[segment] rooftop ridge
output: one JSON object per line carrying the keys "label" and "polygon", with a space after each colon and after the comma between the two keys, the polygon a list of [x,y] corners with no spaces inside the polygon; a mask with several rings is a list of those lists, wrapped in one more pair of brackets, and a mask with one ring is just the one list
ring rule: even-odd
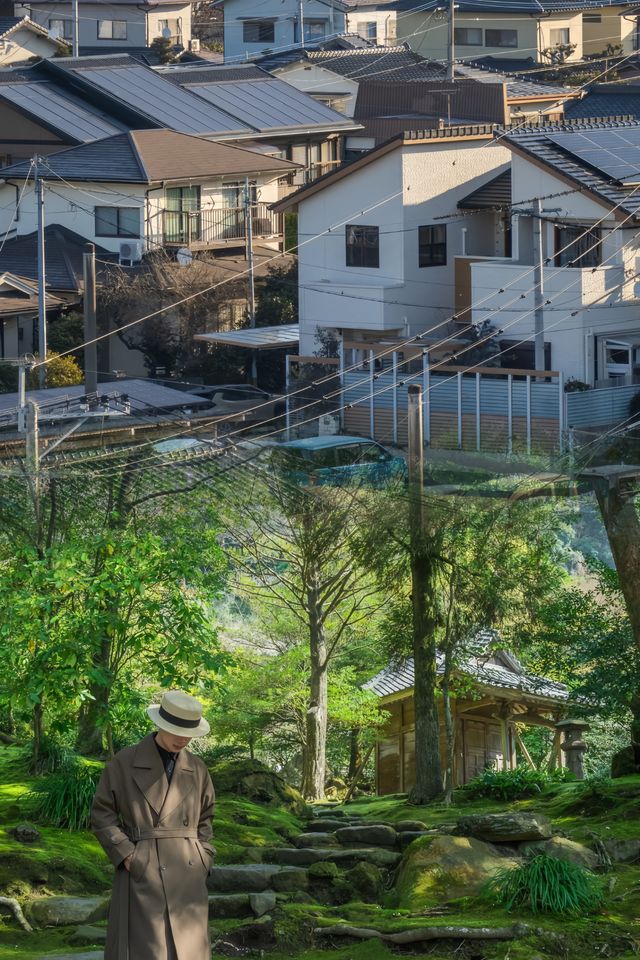
{"label": "rooftop ridge", "polygon": [[519,124],[503,125],[501,129],[509,136],[528,135],[544,132],[556,132],[598,129],[609,129],[635,127],[640,125],[640,121],[633,115],[622,115],[597,118],[580,118],[523,125]]}

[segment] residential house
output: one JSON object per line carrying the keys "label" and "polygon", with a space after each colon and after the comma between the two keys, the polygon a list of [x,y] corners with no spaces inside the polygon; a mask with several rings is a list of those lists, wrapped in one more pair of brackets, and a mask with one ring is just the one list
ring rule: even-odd
{"label": "residential house", "polygon": [[589,87],[585,95],[581,98],[568,103],[565,109],[565,120],[593,120],[597,118],[615,118],[632,117],[640,120],[640,84],[631,82],[625,83],[595,83]]}
{"label": "residential house", "polygon": [[275,155],[288,157],[301,164],[300,181],[316,176],[328,164],[342,161],[344,134],[357,129],[358,124],[252,65],[232,69],[188,66],[156,71],[125,55],[71,58],[43,61],[30,68],[0,71],[0,157],[17,159],[54,153],[68,146],[88,143],[128,130],[168,128],[181,133],[232,143],[248,143]]}
{"label": "residential house", "polygon": [[[110,251],[129,264],[140,261],[145,253],[158,249],[222,249],[244,245],[246,236],[245,207],[245,181],[249,184],[248,202],[254,237],[278,250],[283,238],[281,217],[268,208],[278,197],[278,179],[295,169],[292,163],[269,155],[166,130],[155,129],[121,133],[102,140],[69,149],[49,157],[42,173],[46,180],[45,201],[47,222],[59,224]],[[33,184],[33,169],[24,161],[4,169],[0,195],[0,231],[19,236],[32,232],[36,226],[37,212]],[[19,202],[14,187],[17,180],[28,185]]]}
{"label": "residential house", "polygon": [[377,3],[372,0],[346,0],[348,8],[347,15],[347,30],[358,35],[370,43],[380,46],[392,46],[396,40],[397,25],[396,27],[397,14],[396,10],[391,8],[389,3]]}
{"label": "residential house", "polygon": [[[550,63],[559,48],[569,48],[567,59],[577,60],[603,52],[608,44],[621,46],[625,54],[632,54],[638,47],[638,5],[631,3],[609,3],[604,0],[460,0],[456,4],[454,40],[457,58],[469,60],[487,57],[521,60],[531,58],[538,63]],[[413,0],[396,0],[390,7],[397,12],[397,41],[406,40],[415,51],[430,59],[446,59],[448,55],[448,29],[447,8],[436,0],[424,3]]]}
{"label": "residential house", "polygon": [[[191,40],[192,3],[184,0],[154,0],[150,2],[135,3],[130,0],[110,0],[106,3],[101,0],[80,0],[78,7],[78,38],[80,53],[97,51],[107,53],[115,53],[131,48],[146,48],[158,37],[167,37],[175,44],[188,50]],[[35,2],[15,3],[16,14],[25,14],[56,36],[70,43],[73,38],[73,17],[71,0],[35,0]]]}
{"label": "residential house", "polygon": [[[511,153],[511,181],[507,204],[512,213],[512,254],[504,258],[459,258],[457,264],[457,313],[462,323],[469,319],[476,324],[488,319],[501,328],[500,343],[511,366],[532,366],[536,308],[549,362],[547,369],[560,370],[565,378],[600,387],[631,383],[640,370],[639,270],[640,202],[640,121],[571,122],[536,128],[514,128],[499,140]],[[459,209],[498,209],[495,188],[484,200],[481,191],[458,202]],[[541,234],[544,294],[536,300],[535,269],[539,230]],[[503,184],[505,200],[509,185]],[[534,204],[541,198],[540,212]]]}
{"label": "residential house", "polygon": [[[224,54],[226,63],[241,62],[270,50],[276,51],[305,42],[313,43],[345,31],[347,6],[340,0],[305,0],[304,5],[296,0],[265,0],[258,8],[253,0],[217,0],[215,5],[224,8]],[[302,28],[300,22],[302,16]]]}
{"label": "residential house", "polygon": [[456,255],[509,256],[509,219],[496,217],[494,213],[462,215],[456,205],[461,198],[507,169],[511,155],[507,147],[493,139],[493,126],[479,124],[467,127],[452,127],[400,134],[351,163],[292,194],[274,207],[279,211],[297,209],[300,239],[316,238],[299,246],[300,320],[301,353],[313,353],[318,328],[331,328],[351,340],[427,332],[443,323],[454,311],[454,271]]}
{"label": "residential house", "polygon": [[[483,631],[455,671],[455,676],[463,681],[463,693],[452,699],[454,734],[453,784],[459,786],[482,774],[485,769],[512,770],[518,765],[518,752],[525,763],[527,756],[519,731],[524,726],[533,725],[553,732],[552,762],[557,766],[565,766],[559,723],[567,712],[569,690],[565,685],[529,673],[511,652],[491,647],[497,638],[491,631]],[[414,668],[413,659],[387,666],[365,686],[379,697],[380,708],[388,715],[376,745],[376,792],[383,795],[410,791],[415,782],[415,741]],[[440,731],[440,759],[442,771],[446,770],[447,742],[442,700],[438,709]],[[437,674],[440,679],[444,672],[443,658],[439,655]]]}
{"label": "residential house", "polygon": [[565,102],[578,94],[556,85],[521,79],[492,70],[456,63],[454,84],[446,79],[446,68],[442,63],[426,60],[403,44],[395,47],[376,47],[366,46],[346,49],[298,48],[261,57],[256,62],[279,78],[358,121],[365,129],[348,135],[345,144],[346,158],[350,159],[406,128],[430,128],[438,123],[455,124],[478,121],[499,123],[518,121],[530,116],[558,119],[562,118]]}
{"label": "residential house", "polygon": [[0,17],[0,66],[6,67],[12,64],[24,62],[34,58],[47,57],[53,56],[68,52],[68,45],[63,41],[50,35],[49,30],[25,16],[18,17]]}
{"label": "residential house", "polygon": [[[0,360],[7,358],[15,358],[21,354],[33,352],[37,337],[37,321],[39,309],[38,286],[36,281],[0,270]],[[45,307],[48,317],[63,306],[63,302],[55,296],[47,293]]]}

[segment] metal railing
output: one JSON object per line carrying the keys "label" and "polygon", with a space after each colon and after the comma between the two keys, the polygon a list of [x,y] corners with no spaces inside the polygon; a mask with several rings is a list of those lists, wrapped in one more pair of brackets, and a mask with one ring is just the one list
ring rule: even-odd
{"label": "metal railing", "polygon": [[[162,234],[164,243],[170,245],[175,244],[185,246],[196,244],[205,246],[223,244],[233,241],[243,241],[247,234],[244,207],[220,207],[208,209],[174,211],[162,210]],[[283,231],[283,219],[281,214],[272,212],[266,203],[256,203],[251,206],[251,222],[253,238],[280,237]]]}

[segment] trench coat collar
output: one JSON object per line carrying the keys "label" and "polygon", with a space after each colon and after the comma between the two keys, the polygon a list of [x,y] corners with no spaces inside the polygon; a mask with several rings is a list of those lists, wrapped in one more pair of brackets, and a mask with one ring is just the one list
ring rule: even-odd
{"label": "trench coat collar", "polygon": [[194,776],[195,768],[192,755],[184,748],[178,755],[170,786],[167,780],[162,759],[156,746],[153,734],[149,734],[136,747],[133,762],[133,778],[144,795],[147,801],[157,815],[168,813],[177,806],[194,787],[195,780]]}

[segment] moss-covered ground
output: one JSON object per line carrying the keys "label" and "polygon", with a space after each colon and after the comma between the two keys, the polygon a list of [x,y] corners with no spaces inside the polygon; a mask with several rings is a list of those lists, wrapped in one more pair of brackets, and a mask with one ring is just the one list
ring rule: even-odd
{"label": "moss-covered ground", "polygon": [[[507,926],[518,920],[531,926],[528,938],[508,943],[488,943],[469,949],[453,944],[416,946],[405,953],[480,960],[587,960],[603,957],[627,960],[640,955],[640,866],[620,866],[602,878],[607,892],[604,905],[598,914],[577,921],[523,914],[514,917],[476,897],[439,903],[437,915],[429,903],[420,914],[394,908],[391,896],[379,904],[349,903],[331,906],[292,902],[281,905],[275,915],[280,951],[263,954],[269,960],[386,960],[400,952],[377,941],[313,938],[313,929],[342,921],[387,932],[427,925]],[[109,889],[111,868],[90,833],[42,827],[42,840],[32,845],[19,844],[6,831],[29,815],[27,796],[31,782],[18,750],[0,747],[0,893],[24,897],[53,893],[93,894]],[[536,810],[550,817],[555,827],[572,839],[585,842],[598,838],[640,839],[640,776],[597,785],[557,784],[533,798],[511,804],[511,808]],[[250,848],[284,844],[303,827],[301,821],[286,811],[224,796],[219,798],[215,823],[215,839],[219,863],[246,861]],[[374,821],[423,820],[429,827],[453,821],[465,813],[504,810],[505,804],[488,800],[468,801],[461,792],[451,807],[436,804],[425,807],[410,806],[404,796],[357,799],[347,808]],[[25,935],[9,917],[0,916],[0,960],[30,960],[69,951],[63,931],[47,930]],[[223,935],[244,921],[227,921],[214,925]]]}

